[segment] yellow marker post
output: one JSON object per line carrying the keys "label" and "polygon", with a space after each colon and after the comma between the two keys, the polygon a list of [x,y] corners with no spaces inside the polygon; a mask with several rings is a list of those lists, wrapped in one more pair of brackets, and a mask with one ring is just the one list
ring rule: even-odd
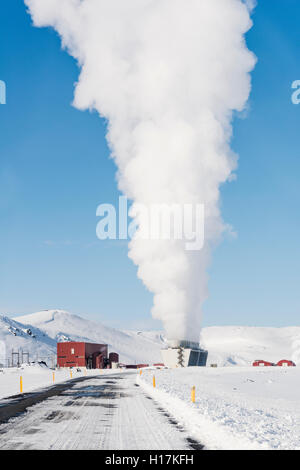
{"label": "yellow marker post", "polygon": [[156,382],[154,374],[153,376],[153,386],[155,389],[156,386]]}
{"label": "yellow marker post", "polygon": [[70,377],[72,380],[72,370],[70,370]]}
{"label": "yellow marker post", "polygon": [[23,380],[21,375],[20,378],[20,393],[23,393]]}
{"label": "yellow marker post", "polygon": [[140,369],[140,375],[142,375],[142,369]]}
{"label": "yellow marker post", "polygon": [[55,374],[53,371],[52,375],[53,383],[55,382]]}
{"label": "yellow marker post", "polygon": [[195,386],[193,386],[191,390],[191,400],[194,404],[195,402]]}

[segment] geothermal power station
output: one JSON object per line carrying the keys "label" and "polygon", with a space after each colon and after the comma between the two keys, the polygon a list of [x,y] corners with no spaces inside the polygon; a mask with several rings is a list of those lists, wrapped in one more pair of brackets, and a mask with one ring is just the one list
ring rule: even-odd
{"label": "geothermal power station", "polygon": [[161,351],[164,365],[170,368],[174,368],[196,366],[206,366],[208,352],[200,347],[200,343],[184,340],[168,340],[168,348]]}
{"label": "geothermal power station", "polygon": [[[85,367],[89,369],[93,369],[114,368],[119,367],[119,355],[116,353],[110,353],[108,356],[108,346],[104,344],[89,343],[81,342],[69,341],[57,343],[57,365],[62,368],[66,367],[70,368],[77,367]],[[181,368],[195,366],[206,366],[208,352],[200,347],[199,343],[185,340],[169,340],[167,348],[161,350],[162,357],[164,365],[169,368]],[[143,365],[139,364],[131,367],[140,367]],[[149,366],[145,364],[142,366]]]}

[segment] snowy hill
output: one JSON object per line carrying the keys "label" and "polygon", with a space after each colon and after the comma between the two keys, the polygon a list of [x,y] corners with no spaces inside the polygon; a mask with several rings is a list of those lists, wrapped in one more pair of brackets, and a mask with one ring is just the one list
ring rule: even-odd
{"label": "snowy hill", "polygon": [[123,332],[83,318],[62,310],[48,310],[15,318],[20,322],[28,327],[32,326],[37,328],[42,331],[56,342],[61,341],[81,341],[103,343],[108,344],[110,351],[114,351],[120,353],[120,361],[128,363],[133,363],[140,362],[145,363],[161,362],[160,350],[163,344],[163,338],[159,333],[147,332]]}
{"label": "snowy hill", "polygon": [[223,327],[209,327],[202,330],[201,339],[201,343],[209,351],[208,364],[216,363],[220,366],[236,365],[243,366],[251,365],[254,360],[261,359],[277,363],[281,359],[292,359],[296,364],[300,365],[300,327],[273,328],[268,327],[221,326]]}
{"label": "snowy hill", "polygon": [[[36,328],[31,325],[25,325],[5,316],[0,315],[0,364],[6,365],[7,359],[11,360],[11,356],[12,350],[17,351],[23,350],[24,353],[29,353],[32,361],[37,359],[41,360],[50,359],[56,351],[56,342],[45,333]],[[19,361],[22,361],[21,356]]]}
{"label": "snowy hill", "polygon": [[[1,345],[6,347],[6,355],[10,357],[12,348],[16,350],[21,349],[30,353],[31,360],[44,359],[48,364],[56,350],[56,341],[82,341],[104,343],[109,345],[109,351],[119,352],[121,362],[134,363],[138,362],[147,363],[161,362],[160,349],[166,345],[163,334],[158,331],[120,331],[86,319],[62,310],[47,310],[11,319],[0,315],[0,364],[5,353],[1,349]],[[201,335],[201,344],[209,351],[208,364],[216,363],[220,366],[248,366],[256,359],[263,359],[275,362],[284,358],[291,359],[300,365],[300,327],[272,328],[229,326],[203,328]]]}

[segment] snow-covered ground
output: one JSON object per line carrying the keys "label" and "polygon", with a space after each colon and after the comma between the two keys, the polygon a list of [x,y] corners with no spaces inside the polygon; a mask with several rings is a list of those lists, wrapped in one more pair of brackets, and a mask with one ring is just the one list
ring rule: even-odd
{"label": "snow-covered ground", "polygon": [[[16,445],[20,448],[90,448],[128,449],[139,448],[161,449],[163,444],[171,449],[183,449],[186,444],[180,440],[180,436],[163,422],[157,414],[159,410],[165,410],[176,419],[172,421],[178,428],[186,430],[184,436],[193,438],[207,449],[300,449],[300,404],[299,400],[300,372],[299,368],[262,368],[228,367],[226,368],[193,368],[169,370],[165,369],[144,369],[141,376],[133,372],[98,371],[99,379],[107,380],[103,389],[102,380],[99,384],[99,398],[94,388],[98,382],[76,385],[61,397],[54,397],[29,409],[30,413],[10,421],[9,425],[4,425],[3,448],[11,448]],[[19,374],[23,374],[24,392],[52,384],[52,370],[36,365],[17,370],[11,369],[0,374],[0,384],[1,396],[17,393],[19,386]],[[103,434],[94,418],[104,420],[97,402],[98,398],[109,401],[102,406],[118,409],[117,414],[110,416],[111,434],[102,443]],[[68,441],[60,440],[53,431],[61,425],[64,431],[72,429],[74,423],[80,426],[89,426],[89,442],[76,441],[77,427]],[[115,376],[120,376],[123,394],[117,386],[116,394],[127,399],[120,401],[121,408],[115,407],[115,399],[111,399],[109,391],[106,398],[105,387],[115,383]],[[154,399],[155,409],[144,397],[135,395],[136,390],[130,377],[135,378],[144,391]],[[70,379],[69,372],[60,370],[55,372],[55,382],[62,382]],[[196,386],[196,403],[191,403],[191,387]],[[73,395],[76,399],[72,409],[66,407]],[[83,407],[78,401],[77,393],[82,390]],[[84,371],[78,373],[73,370],[73,379],[83,375]],[[157,434],[160,429],[165,437],[164,441]],[[153,375],[155,376],[157,386],[153,389]],[[31,426],[32,430],[25,433],[24,429]],[[95,375],[96,371],[91,371],[87,374]],[[53,426],[50,419],[54,415]],[[92,438],[95,432],[97,440]]]}
{"label": "snow-covered ground", "polygon": [[[277,362],[281,359],[291,359],[300,367],[300,327],[276,328],[265,328],[228,326],[203,328],[201,335],[201,344],[209,350],[208,364],[217,363],[219,368],[192,368],[184,370],[164,370],[156,372],[157,387],[154,392],[158,399],[194,433],[196,438],[209,448],[300,448],[300,402],[297,397],[300,386],[300,372],[298,368],[253,368],[249,367],[256,358]],[[130,363],[149,363],[162,362],[160,351],[166,344],[163,334],[158,331],[120,331],[61,310],[48,310],[12,319],[4,316],[0,316],[0,365],[11,358],[11,350],[29,352],[31,361],[44,359],[49,366],[55,365],[56,341],[85,341],[109,344],[109,351],[119,352],[121,362]],[[19,376],[23,376],[23,389],[25,393],[52,384],[52,370],[35,365],[30,367],[5,369],[0,374],[0,398],[19,393]],[[145,372],[142,376],[144,386],[149,388],[149,392],[153,393],[151,372]],[[69,371],[55,371],[55,382],[64,381],[70,378]],[[193,384],[197,389],[197,403],[193,406],[190,402],[190,389]],[[80,373],[73,372],[73,377]]]}
{"label": "snow-covered ground", "polygon": [[208,364],[216,363],[220,366],[230,366],[234,365],[243,366],[249,366],[257,359],[262,359],[276,363],[282,359],[290,359],[300,366],[300,327],[287,327],[283,328],[261,327],[233,326],[217,326],[213,327],[203,328],[201,335],[201,344],[209,351],[208,360]]}
{"label": "snow-covered ground", "polygon": [[82,369],[80,372],[75,369],[72,370],[72,378],[69,370],[60,369],[55,371],[39,364],[27,365],[25,364],[20,367],[8,368],[1,369],[0,374],[0,399],[18,394],[20,393],[20,377],[22,377],[23,385],[23,393],[31,392],[40,388],[47,387],[53,385],[53,371],[55,383],[63,382],[86,375],[97,375],[101,373],[106,374],[112,373],[114,371],[86,370]]}
{"label": "snow-covered ground", "polygon": [[0,450],[29,450],[80,450],[171,450],[175,449],[190,450],[189,433],[174,426],[156,404],[146,396],[141,388],[135,386],[135,379],[136,373],[132,371],[117,372],[108,376],[104,374],[76,384],[71,384],[62,394],[55,396],[28,408],[26,413],[12,419],[7,423],[0,425]]}
{"label": "snow-covered ground", "polygon": [[[292,368],[274,368],[223,367],[225,368],[193,368],[170,370],[144,370],[137,380],[152,397],[161,404],[182,424],[187,427],[192,435],[209,449],[300,449],[300,402],[299,398],[300,382],[300,369],[296,367]],[[191,387],[196,386],[196,401],[194,405],[191,401]],[[154,373],[156,380],[156,388],[154,389],[152,383]]]}

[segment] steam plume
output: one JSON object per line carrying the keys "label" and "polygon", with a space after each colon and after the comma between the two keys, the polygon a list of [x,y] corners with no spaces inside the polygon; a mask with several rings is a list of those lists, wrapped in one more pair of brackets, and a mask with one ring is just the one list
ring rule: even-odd
{"label": "steam plume", "polygon": [[[51,26],[60,34],[63,46],[77,60],[81,71],[75,92],[74,105],[80,109],[95,109],[108,120],[108,141],[117,166],[119,187],[136,204],[171,203],[205,203],[205,246],[200,252],[187,252],[182,241],[131,241],[129,255],[138,267],[138,275],[154,296],[153,316],[163,321],[168,338],[199,340],[202,303],[207,295],[207,270],[212,245],[219,239],[224,227],[219,208],[219,186],[230,179],[236,166],[237,158],[230,149],[231,127],[233,111],[243,111],[250,92],[250,73],[256,60],[246,47],[244,36],[251,26],[250,11],[253,1],[226,0],[25,0],[36,26]],[[139,220],[138,205],[135,217]]]}

